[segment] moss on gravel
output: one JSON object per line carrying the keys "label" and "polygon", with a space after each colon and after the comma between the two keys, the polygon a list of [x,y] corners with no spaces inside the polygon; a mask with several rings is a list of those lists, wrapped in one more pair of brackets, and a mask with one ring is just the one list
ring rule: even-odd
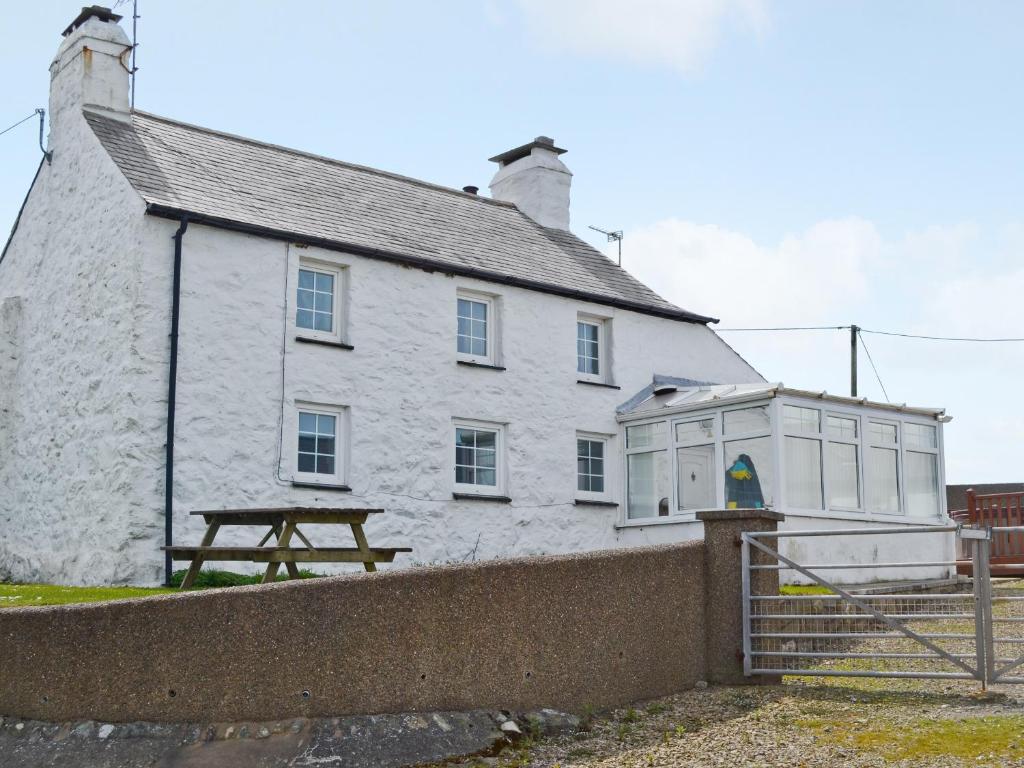
{"label": "moss on gravel", "polygon": [[989,760],[1014,761],[1024,759],[1024,715],[996,715],[981,717],[967,717],[956,719],[920,718],[896,725],[883,722],[865,728],[847,720],[825,720],[817,718],[797,721],[796,725],[814,730],[819,738],[839,745],[875,752],[890,760],[905,760],[935,757],[955,758],[979,761]]}

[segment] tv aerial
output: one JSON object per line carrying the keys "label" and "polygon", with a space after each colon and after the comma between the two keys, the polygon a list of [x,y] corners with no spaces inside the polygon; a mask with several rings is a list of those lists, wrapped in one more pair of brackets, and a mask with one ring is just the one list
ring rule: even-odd
{"label": "tv aerial", "polygon": [[618,265],[621,266],[622,246],[621,244],[624,236],[622,230],[614,231],[607,231],[595,226],[588,225],[588,228],[606,235],[607,242],[616,242],[618,250]]}

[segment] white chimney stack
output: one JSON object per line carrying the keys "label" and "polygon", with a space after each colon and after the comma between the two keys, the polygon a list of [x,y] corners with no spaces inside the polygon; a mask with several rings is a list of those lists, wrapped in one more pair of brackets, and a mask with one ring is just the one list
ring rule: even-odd
{"label": "white chimney stack", "polygon": [[50,148],[59,150],[62,137],[71,134],[83,107],[90,106],[105,110],[114,118],[129,120],[129,78],[131,42],[117,22],[122,18],[104,6],[83,7],[81,12],[62,33],[64,38],[50,67],[51,79],[49,108],[50,128]]}
{"label": "white chimney stack", "polygon": [[541,135],[532,142],[490,158],[491,162],[499,163],[499,168],[489,185],[493,198],[513,203],[525,214],[542,226],[569,230],[570,222],[569,202],[572,174],[558,157],[566,151],[555,146],[553,139]]}

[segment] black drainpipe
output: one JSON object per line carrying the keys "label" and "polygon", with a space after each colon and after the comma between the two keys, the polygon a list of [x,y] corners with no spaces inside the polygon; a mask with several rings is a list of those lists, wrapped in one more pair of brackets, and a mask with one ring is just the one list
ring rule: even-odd
{"label": "black drainpipe", "polygon": [[[165,546],[171,546],[173,542],[173,471],[178,341],[182,252],[182,240],[189,224],[188,215],[182,215],[179,227],[173,236],[174,244],[174,253],[169,370],[167,408],[165,479]],[[165,551],[165,585],[170,586],[172,571],[172,562],[171,553]]]}

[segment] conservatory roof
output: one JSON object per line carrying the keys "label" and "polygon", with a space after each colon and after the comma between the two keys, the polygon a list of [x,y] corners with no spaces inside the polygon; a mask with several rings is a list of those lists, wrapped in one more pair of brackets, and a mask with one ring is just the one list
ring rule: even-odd
{"label": "conservatory roof", "polygon": [[789,388],[781,383],[764,382],[740,384],[714,384],[679,378],[655,375],[654,382],[618,408],[618,420],[623,421],[655,415],[660,412],[698,410],[712,405],[725,404],[783,396],[813,399],[845,405],[899,412],[949,421],[944,410],[939,408],[911,407],[905,404],[885,403],[830,394],[824,391],[814,391]]}

